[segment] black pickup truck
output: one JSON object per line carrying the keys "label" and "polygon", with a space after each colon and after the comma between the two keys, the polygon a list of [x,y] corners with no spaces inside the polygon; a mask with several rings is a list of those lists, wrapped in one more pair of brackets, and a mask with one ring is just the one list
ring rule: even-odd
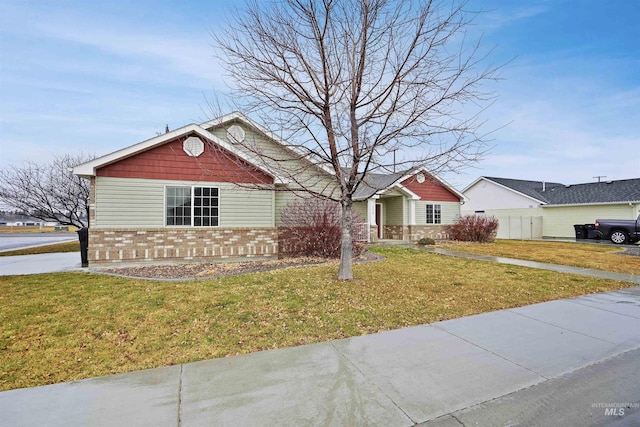
{"label": "black pickup truck", "polygon": [[595,223],[595,228],[600,237],[606,239],[610,239],[613,243],[617,244],[634,243],[640,240],[640,214],[636,220],[602,219],[597,219]]}

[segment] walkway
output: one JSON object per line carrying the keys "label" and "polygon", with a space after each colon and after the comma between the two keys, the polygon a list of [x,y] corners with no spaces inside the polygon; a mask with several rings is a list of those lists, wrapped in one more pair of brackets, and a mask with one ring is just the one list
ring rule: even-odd
{"label": "walkway", "polygon": [[423,246],[404,241],[392,240],[386,240],[379,242],[379,246],[391,246],[411,248],[424,251],[430,253],[467,259],[513,265],[580,275],[626,282],[632,283],[640,285],[640,275],[620,273],[554,264],[523,260],[487,255],[475,254],[467,252],[446,249],[429,246]]}
{"label": "walkway", "polygon": [[620,273],[576,267],[522,260],[485,255],[473,254],[465,252],[445,249],[410,245],[410,247],[417,248],[424,251],[437,254],[475,260],[493,262],[526,267],[560,272],[613,280],[628,282],[640,285],[640,275]]}

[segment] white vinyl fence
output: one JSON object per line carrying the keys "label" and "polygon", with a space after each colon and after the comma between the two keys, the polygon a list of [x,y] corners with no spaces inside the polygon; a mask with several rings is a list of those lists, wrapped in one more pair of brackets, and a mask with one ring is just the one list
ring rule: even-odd
{"label": "white vinyl fence", "polygon": [[496,216],[499,222],[497,238],[502,239],[524,240],[541,239],[543,231],[543,216]]}

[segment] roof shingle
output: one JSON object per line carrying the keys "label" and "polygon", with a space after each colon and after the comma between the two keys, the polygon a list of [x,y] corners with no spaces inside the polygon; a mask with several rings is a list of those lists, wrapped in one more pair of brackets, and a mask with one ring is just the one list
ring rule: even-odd
{"label": "roof shingle", "polygon": [[640,178],[602,182],[568,185],[552,182],[544,182],[545,190],[543,192],[543,182],[491,177],[484,177],[487,179],[539,200],[545,204],[552,205],[585,204],[628,202],[640,202]]}

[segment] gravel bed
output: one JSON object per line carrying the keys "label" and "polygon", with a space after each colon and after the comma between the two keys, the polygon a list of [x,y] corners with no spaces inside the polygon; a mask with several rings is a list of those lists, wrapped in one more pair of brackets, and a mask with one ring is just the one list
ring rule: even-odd
{"label": "gravel bed", "polygon": [[[96,272],[135,278],[170,280],[178,280],[208,278],[213,278],[274,270],[293,267],[312,265],[326,265],[337,264],[339,260],[310,257],[296,257],[294,258],[285,258],[274,260],[235,262],[193,263],[157,264],[134,265],[119,267],[99,267],[94,270]],[[380,260],[383,257],[367,252],[354,260],[355,264]]]}

